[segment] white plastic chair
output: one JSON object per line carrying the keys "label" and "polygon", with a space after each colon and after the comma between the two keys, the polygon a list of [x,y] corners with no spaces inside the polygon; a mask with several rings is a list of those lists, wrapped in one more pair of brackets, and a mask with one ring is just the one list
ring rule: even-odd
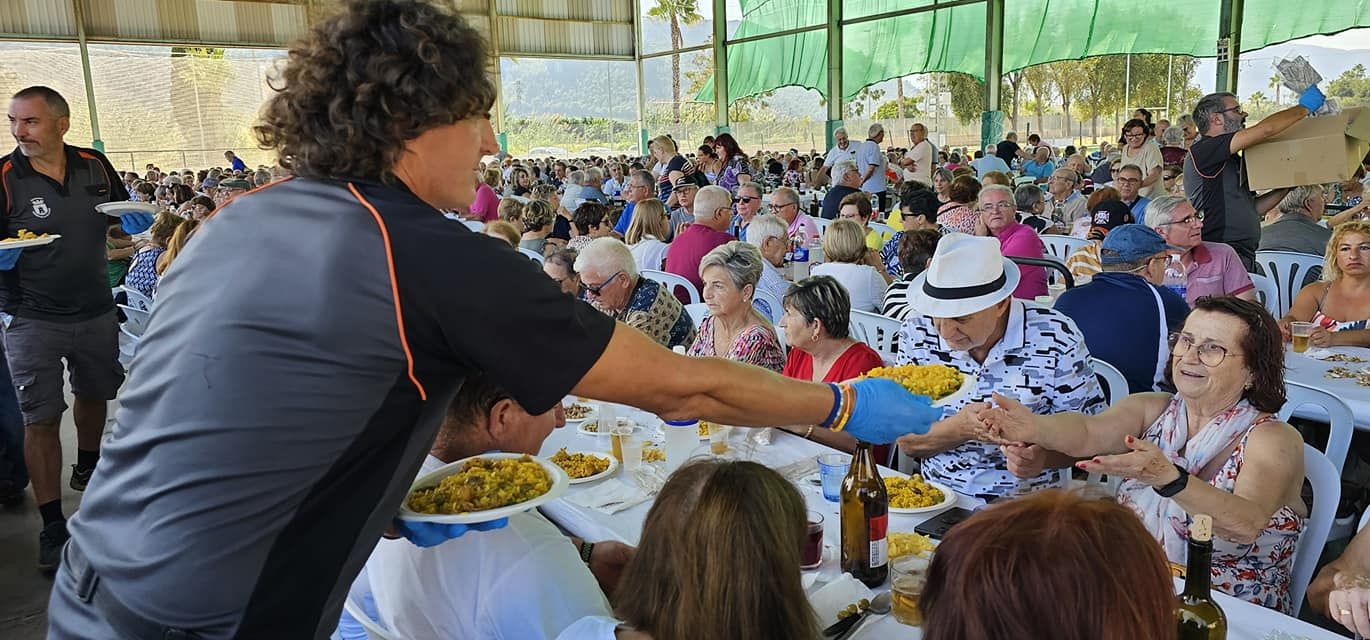
{"label": "white plastic chair", "polygon": [[874,222],[870,222],[868,226],[873,230],[877,231],[883,236],[888,237],[893,235],[896,231],[894,228],[887,224]]}
{"label": "white plastic chair", "polygon": [[1044,245],[1047,258],[1053,258],[1064,264],[1071,254],[1090,241],[1065,235],[1051,234],[1042,234],[1040,237]]}
{"label": "white plastic chair", "polygon": [[1283,314],[1280,310],[1279,288],[1272,278],[1258,273],[1248,273],[1258,295],[1259,302],[1276,318],[1280,318]]}
{"label": "white plastic chair", "polygon": [[150,315],[150,311],[135,308],[128,305],[121,304],[117,307],[122,310],[127,320],[121,326],[127,328],[132,335],[140,337],[145,331]]}
{"label": "white plastic chair", "polygon": [[1114,405],[1130,393],[1130,386],[1121,371],[1111,364],[1096,357],[1091,357],[1090,362],[1105,391],[1107,401],[1109,406]]}
{"label": "white plastic chair", "polygon": [[1277,319],[1288,312],[1296,295],[1302,287],[1305,279],[1312,268],[1323,266],[1324,256],[1282,251],[1257,251],[1256,256],[1256,263],[1276,284],[1278,295],[1278,313],[1273,314]]}
{"label": "white plastic chair", "polygon": [[[1328,417],[1329,429],[1325,454],[1335,467],[1339,476],[1343,470],[1355,426],[1353,412],[1345,402],[1336,396],[1324,390],[1292,381],[1286,381],[1287,401],[1277,415],[1280,420],[1288,422],[1298,408],[1304,405],[1313,405],[1321,409]],[[1315,420],[1322,421],[1322,417]]]}
{"label": "white plastic chair", "polygon": [[852,310],[850,314],[852,337],[865,343],[881,355],[883,360],[888,364],[895,362],[898,351],[897,341],[901,324],[898,320],[870,312],[856,310]]}
{"label": "white plastic chair", "polygon": [[[764,301],[766,305],[770,309],[770,313],[766,314],[763,310],[762,314],[767,316],[771,323],[778,328],[778,324],[780,319],[783,314],[783,303],[781,299],[770,291],[763,290],[758,288],[754,293],[754,303],[758,301]],[[757,310],[761,310],[759,306]]]}
{"label": "white plastic chair", "polygon": [[147,296],[141,292],[125,285],[115,291],[125,293],[129,306],[148,311],[152,310],[153,303],[153,299]]}
{"label": "white plastic chair", "polygon": [[140,341],[140,336],[131,333],[126,326],[122,325],[119,328],[120,332],[118,360],[125,371],[127,371],[136,352],[136,348]]}
{"label": "white plastic chair", "polygon": [[483,231],[485,222],[477,220],[462,220],[461,222],[471,231],[479,233]]}
{"label": "white plastic chair", "polygon": [[682,276],[664,271],[654,270],[641,270],[640,275],[667,286],[673,294],[678,286],[686,290],[689,304],[698,303],[702,300],[699,292],[693,284],[687,279]]}
{"label": "white plastic chair", "polygon": [[821,235],[825,233],[828,227],[832,222],[832,220],[816,216],[811,216],[820,234]]}
{"label": "white plastic chair", "polygon": [[539,253],[530,249],[519,247],[518,251],[533,260],[540,264],[544,262],[544,257]]}
{"label": "white plastic chair", "polygon": [[1308,585],[1313,577],[1333,523],[1340,499],[1341,487],[1340,472],[1330,459],[1311,445],[1304,444],[1304,473],[1313,490],[1313,504],[1303,533],[1298,543],[1293,562],[1290,580],[1290,591],[1296,617],[1302,607]]}
{"label": "white plastic chair", "polygon": [[702,303],[693,303],[684,305],[685,310],[692,320],[696,328],[700,326],[703,319],[709,316],[710,312],[706,304]]}

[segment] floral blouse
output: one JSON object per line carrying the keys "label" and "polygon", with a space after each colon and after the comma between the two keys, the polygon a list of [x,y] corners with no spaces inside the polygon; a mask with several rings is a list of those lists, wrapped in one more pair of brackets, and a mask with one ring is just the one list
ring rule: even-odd
{"label": "floral blouse", "polygon": [[951,231],[974,235],[976,224],[979,219],[978,215],[970,205],[954,202],[947,202],[940,207],[937,213],[937,221],[943,229]]}
{"label": "floral blouse", "polygon": [[778,373],[783,370],[786,358],[776,336],[769,330],[759,324],[752,324],[739,335],[731,350],[725,354],[716,354],[714,346],[714,317],[708,316],[701,321],[696,338],[688,350],[686,355],[698,357],[722,357],[772,370]]}
{"label": "floral blouse", "polygon": [[750,166],[747,162],[746,158],[741,156],[734,156],[727,161],[717,175],[716,185],[728,190],[731,193],[735,194],[740,183],[739,176],[744,175],[750,176]]}

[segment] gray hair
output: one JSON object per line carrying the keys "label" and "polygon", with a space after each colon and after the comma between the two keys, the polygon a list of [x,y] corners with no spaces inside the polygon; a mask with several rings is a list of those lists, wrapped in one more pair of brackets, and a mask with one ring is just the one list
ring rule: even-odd
{"label": "gray hair", "polygon": [[1014,194],[1014,198],[1017,209],[1021,211],[1030,211],[1037,205],[1042,203],[1044,199],[1041,189],[1035,185],[1026,184],[1017,188]]}
{"label": "gray hair", "polygon": [[741,193],[744,189],[752,191],[756,197],[760,197],[764,194],[761,185],[755,182],[746,182],[741,184],[737,187],[738,195],[742,195]]}
{"label": "gray hair", "polygon": [[800,203],[800,198],[798,192],[791,187],[783,186],[775,190],[772,195],[772,203],[776,202],[774,198],[781,195],[785,195],[788,202]]}
{"label": "gray hair", "polygon": [[1058,175],[1069,179],[1073,185],[1079,186],[1081,179],[1079,173],[1072,169],[1063,166],[1053,171],[1052,177],[1057,177]]}
{"label": "gray hair", "polygon": [[759,249],[769,237],[779,238],[783,240],[788,237],[788,225],[780,218],[773,214],[757,215],[746,228],[746,241]]}
{"label": "gray hair", "polygon": [[596,268],[608,273],[621,271],[634,281],[638,276],[638,269],[634,258],[628,247],[622,241],[612,237],[602,237],[592,241],[582,249],[575,260],[574,267],[575,272],[580,273],[584,272],[587,267]]}
{"label": "gray hair", "polygon": [[715,185],[709,185],[700,189],[695,197],[693,208],[695,219],[705,218],[711,218],[718,209],[730,208],[732,201],[732,194],[723,188]]}
{"label": "gray hair", "polygon": [[1128,163],[1120,166],[1118,170],[1119,175],[1126,170],[1131,171],[1135,171],[1139,176],[1144,178],[1146,174],[1139,165]]}
{"label": "gray hair", "polygon": [[545,262],[562,267],[568,275],[572,275],[576,274],[575,265],[579,256],[576,251],[571,249],[560,249],[545,257]]}
{"label": "gray hair", "polygon": [[584,186],[586,181],[586,171],[577,170],[569,173],[567,178],[569,182],[578,186]]}
{"label": "gray hair", "polygon": [[1204,96],[1196,103],[1192,115],[1198,133],[1207,136],[1210,116],[1223,110],[1223,98],[1236,98],[1235,94],[1228,92],[1216,92]]}
{"label": "gray hair", "polygon": [[591,166],[584,171],[586,180],[589,181],[601,181],[604,177],[604,172],[599,167]]}
{"label": "gray hair", "polygon": [[629,180],[635,180],[640,181],[642,185],[650,188],[655,183],[655,179],[651,172],[644,169],[633,171],[628,174]]}
{"label": "gray hair", "polygon": [[883,125],[877,122],[869,126],[868,133],[868,138],[874,138],[883,133],[884,133],[884,129]]}
{"label": "gray hair", "polygon": [[53,117],[61,118],[70,116],[70,108],[68,103],[62,95],[55,90],[45,86],[38,85],[25,88],[14,94],[11,99],[17,100],[35,98],[43,99]]}
{"label": "gray hair", "polygon": [[978,195],[978,199],[982,201],[987,193],[1002,193],[1006,197],[1008,201],[1016,203],[1016,194],[1010,187],[998,184],[992,184],[983,186]]}
{"label": "gray hair", "polygon": [[1283,214],[1305,214],[1307,201],[1313,198],[1324,198],[1325,190],[1319,184],[1296,186],[1279,202],[1278,209]]}
{"label": "gray hair", "polygon": [[763,258],[758,248],[745,242],[731,241],[712,250],[702,258],[699,267],[699,273],[702,279],[705,269],[712,267],[722,267],[727,273],[734,286],[740,291],[747,285],[751,285],[754,289],[761,276]]}
{"label": "gray hair", "polygon": [[1176,209],[1183,205],[1188,204],[1188,200],[1184,196],[1162,196],[1152,200],[1146,207],[1143,218],[1149,226],[1154,228],[1172,221],[1172,217]]}
{"label": "gray hair", "polygon": [[833,133],[834,137],[838,134],[848,135],[848,133],[845,127],[840,127],[835,129]]}
{"label": "gray hair", "polygon": [[857,163],[853,160],[848,159],[837,162],[833,166],[833,174],[839,182],[848,173],[859,173]]}
{"label": "gray hair", "polygon": [[1182,145],[1184,140],[1183,135],[1183,130],[1182,126],[1172,126],[1166,129],[1162,135],[1162,143],[1166,146],[1178,146]]}

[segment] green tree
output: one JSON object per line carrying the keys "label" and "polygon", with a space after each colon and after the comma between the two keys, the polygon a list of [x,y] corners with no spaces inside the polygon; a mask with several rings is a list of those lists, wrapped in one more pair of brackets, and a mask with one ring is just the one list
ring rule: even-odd
{"label": "green tree", "polygon": [[1270,113],[1272,109],[1272,104],[1262,91],[1257,91],[1252,93],[1247,97],[1245,106],[1253,118],[1258,119],[1262,118]]}
{"label": "green tree", "polygon": [[[682,24],[687,25],[697,24],[704,19],[698,11],[697,0],[656,0],[655,6],[647,11],[647,15],[652,18],[669,22],[670,27],[672,50],[679,50],[683,45]],[[677,124],[681,123],[681,74],[679,53],[672,53],[672,92],[673,104],[672,109],[673,123]]]}
{"label": "green tree", "polygon": [[1123,73],[1123,61],[1121,56],[1101,56],[1082,60],[1083,76],[1077,88],[1078,97],[1077,102],[1086,117],[1091,120],[1092,137],[1097,139],[1099,135],[1099,117],[1111,113],[1115,113],[1122,105],[1122,85],[1119,81]]}
{"label": "green tree", "polygon": [[957,73],[946,74],[946,85],[951,98],[950,105],[954,116],[963,126],[978,120],[983,109],[984,84],[973,76]]}
{"label": "green tree", "polygon": [[1010,97],[1011,107],[1009,118],[1011,122],[1011,129],[1018,129],[1020,98],[1020,94],[1023,83],[1023,74],[1021,70],[1005,73],[1004,80],[1005,89],[1001,95]]}
{"label": "green tree", "polygon": [[921,115],[921,108],[922,96],[912,96],[902,98],[903,109],[901,113],[899,99],[888,101],[879,105],[874,112],[873,117],[878,120],[893,120],[901,118],[915,118]]}
{"label": "green tree", "polygon": [[866,110],[867,103],[874,103],[883,98],[886,92],[882,89],[878,89],[873,85],[869,85],[864,87],[849,101],[845,105],[848,118],[859,118],[863,116]]}
{"label": "green tree", "polygon": [[1281,93],[1283,86],[1282,81],[1279,75],[1277,74],[1271,76],[1268,82],[1268,87],[1274,91],[1274,104],[1277,106],[1281,104]]}
{"label": "green tree", "polygon": [[1084,83],[1087,65],[1084,61],[1076,60],[1066,60],[1047,64],[1047,72],[1059,93],[1065,119],[1065,134],[1070,138],[1070,110],[1072,102],[1080,96],[1080,86]]}
{"label": "green tree", "polygon": [[1023,69],[1023,83],[1032,95],[1038,130],[1042,129],[1045,107],[1054,95],[1054,82],[1051,74],[1045,65],[1036,65]]}
{"label": "green tree", "polygon": [[1349,106],[1370,105],[1370,78],[1367,78],[1367,70],[1363,64],[1357,64],[1329,83],[1327,95],[1337,99],[1342,106]]}
{"label": "green tree", "polygon": [[192,147],[204,149],[222,145],[227,141],[207,136],[208,131],[220,129],[220,123],[206,121],[223,113],[223,92],[228,82],[231,72],[224,58],[226,51],[222,48],[194,47],[171,47],[172,71],[170,81],[171,100],[175,104],[194,105],[194,109],[172,109],[172,117],[181,135],[183,147]]}

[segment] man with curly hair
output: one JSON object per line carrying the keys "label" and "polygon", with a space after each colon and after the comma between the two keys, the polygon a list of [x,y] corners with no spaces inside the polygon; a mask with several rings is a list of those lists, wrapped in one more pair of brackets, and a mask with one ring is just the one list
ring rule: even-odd
{"label": "man with curly hair", "polygon": [[468,527],[394,520],[453,396],[466,378],[481,373],[534,415],[548,411],[569,392],[640,407],[670,419],[696,417],[733,425],[813,424],[846,429],[862,440],[885,443],[910,430],[925,429],[937,412],[890,380],[866,380],[842,387],[803,382],[723,359],[681,357],[568,295],[508,244],[453,223],[439,212],[472,205],[480,159],[498,151],[489,117],[496,90],[484,71],[489,51],[476,31],[446,9],[415,0],[350,0],[295,45],[255,133],[294,176],[241,195],[213,213],[158,291],[157,311],[146,330],[100,463],[71,528],[49,609],[49,638],[327,638],[337,624],[344,595],[377,541],[389,527],[423,547],[463,534]]}

